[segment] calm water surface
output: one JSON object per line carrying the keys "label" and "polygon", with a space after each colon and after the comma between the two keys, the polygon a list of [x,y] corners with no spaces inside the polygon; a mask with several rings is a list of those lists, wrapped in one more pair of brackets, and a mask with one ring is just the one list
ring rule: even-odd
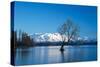
{"label": "calm water surface", "polygon": [[96,60],[97,58],[97,49],[96,45],[90,45],[92,46],[86,45],[82,46],[66,46],[64,47],[65,51],[63,53],[59,51],[60,47],[61,46],[42,46],[26,48],[19,48],[16,50],[15,61],[15,65],[20,65],[35,64],[42,64],[55,63],[59,63],[72,62],[85,61],[89,61]]}

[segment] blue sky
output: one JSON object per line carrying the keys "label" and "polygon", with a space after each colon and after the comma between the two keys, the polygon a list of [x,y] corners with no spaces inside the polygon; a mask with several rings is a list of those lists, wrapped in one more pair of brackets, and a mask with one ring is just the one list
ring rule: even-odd
{"label": "blue sky", "polygon": [[80,28],[80,36],[86,36],[95,38],[97,34],[97,8],[94,6],[90,7],[92,6],[72,6],[74,5],[56,4],[39,3],[23,2],[15,2],[14,13],[15,17],[14,15],[14,30],[18,30],[17,31],[21,30],[26,32],[30,34],[37,33],[53,33],[57,32],[57,28],[62,24],[70,17],[74,23],[78,25]]}

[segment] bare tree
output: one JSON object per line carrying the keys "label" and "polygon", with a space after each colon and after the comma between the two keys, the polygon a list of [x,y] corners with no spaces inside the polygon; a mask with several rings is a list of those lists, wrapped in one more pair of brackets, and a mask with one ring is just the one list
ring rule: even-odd
{"label": "bare tree", "polygon": [[71,40],[75,40],[78,36],[79,29],[77,25],[75,25],[71,19],[66,19],[68,20],[64,23],[58,28],[58,32],[61,36],[62,40],[62,44],[60,50],[60,51],[64,51],[64,45],[68,45],[69,44]]}

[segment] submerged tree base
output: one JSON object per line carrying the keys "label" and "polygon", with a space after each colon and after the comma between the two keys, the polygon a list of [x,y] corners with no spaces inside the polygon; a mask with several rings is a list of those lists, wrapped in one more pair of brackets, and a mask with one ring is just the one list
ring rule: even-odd
{"label": "submerged tree base", "polygon": [[63,52],[64,50],[64,48],[60,48],[60,51]]}

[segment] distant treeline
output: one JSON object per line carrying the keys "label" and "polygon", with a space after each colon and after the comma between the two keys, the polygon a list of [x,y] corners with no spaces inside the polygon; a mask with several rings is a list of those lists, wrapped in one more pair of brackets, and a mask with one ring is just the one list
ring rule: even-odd
{"label": "distant treeline", "polygon": [[[84,42],[76,41],[78,42],[73,42],[67,43],[67,41],[65,46],[72,46],[85,45],[97,45],[97,41],[89,42]],[[38,42],[40,43],[35,43],[35,46],[60,46],[64,43],[60,42]]]}
{"label": "distant treeline", "polygon": [[14,46],[14,48],[21,47],[29,47],[34,45],[34,42],[33,37],[32,39],[28,33],[19,31],[19,35],[17,32],[18,31],[11,31],[11,42],[14,42],[10,45]]}

